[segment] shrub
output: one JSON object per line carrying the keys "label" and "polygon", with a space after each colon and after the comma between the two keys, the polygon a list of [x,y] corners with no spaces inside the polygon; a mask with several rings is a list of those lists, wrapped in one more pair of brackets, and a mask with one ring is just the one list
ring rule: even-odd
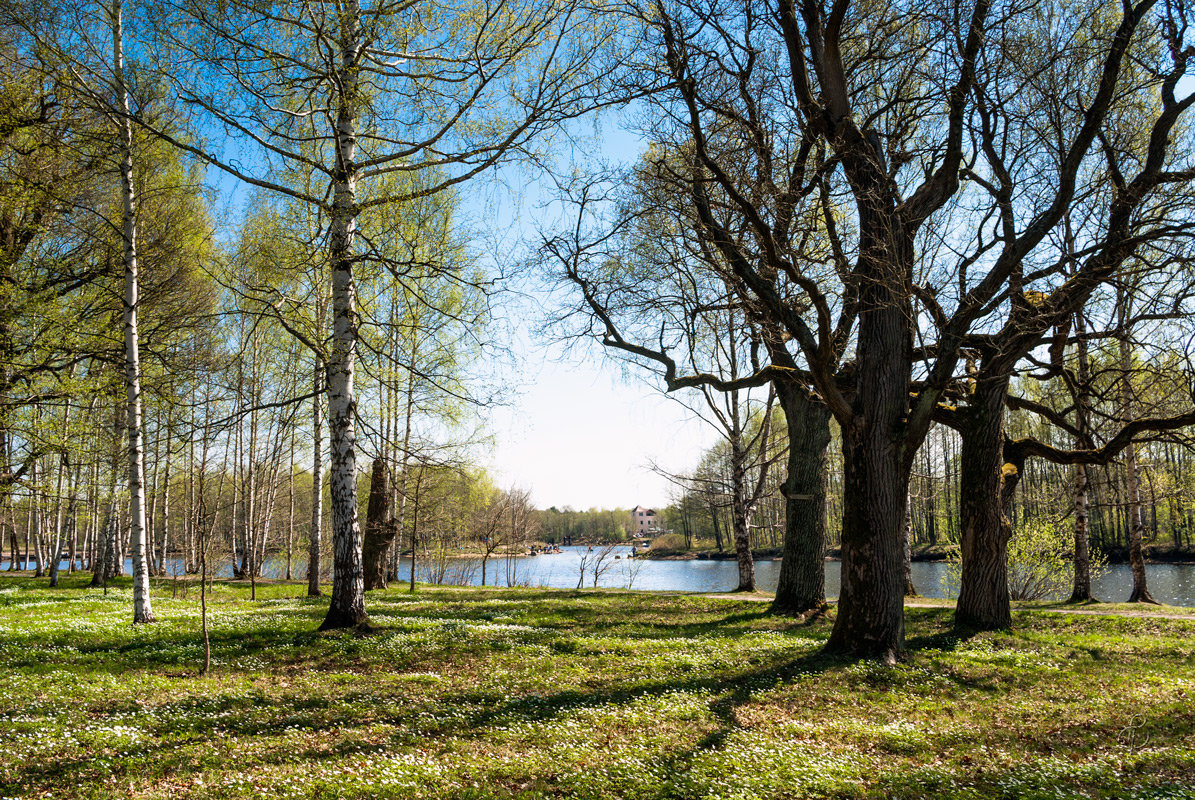
{"label": "shrub", "polygon": [[674,533],[669,533],[658,536],[652,539],[650,549],[654,551],[682,551],[686,549],[686,542],[683,535]]}
{"label": "shrub", "polygon": [[1015,600],[1036,600],[1063,596],[1073,580],[1073,564],[1072,560],[1073,536],[1067,529],[1056,526],[1052,521],[1041,519],[1026,520],[1016,527],[1008,546],[1008,578],[1011,598]]}
{"label": "shrub", "polygon": [[[1008,581],[1011,600],[1064,599],[1068,594],[1073,578],[1073,534],[1070,528],[1058,526],[1055,522],[1044,519],[1026,520],[1016,526],[1008,546]],[[948,545],[949,565],[941,579],[942,591],[948,596],[957,597],[961,578],[960,549],[957,544]],[[1091,574],[1094,581],[1105,571],[1106,560],[1093,550],[1091,557]]]}

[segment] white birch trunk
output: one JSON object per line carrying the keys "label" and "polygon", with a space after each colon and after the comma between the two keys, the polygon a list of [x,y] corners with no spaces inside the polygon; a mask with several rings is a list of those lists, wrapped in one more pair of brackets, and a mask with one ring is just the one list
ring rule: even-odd
{"label": "white birch trunk", "polygon": [[123,74],[123,37],[121,0],[113,0],[112,9],[113,38],[113,72],[120,136],[125,289],[124,304],[125,377],[127,397],[131,546],[133,567],[134,623],[154,622],[150,601],[148,561],[146,547],[146,516],[144,486],[144,462],[138,324],[139,287],[137,253],[137,234],[133,172],[132,135],[129,100]]}
{"label": "white birch trunk", "polygon": [[[65,450],[61,454],[55,489],[55,528],[53,549],[50,558],[50,587],[57,587],[59,579],[59,555],[63,546],[64,538],[64,502],[63,491],[67,472],[70,466],[69,456]],[[69,432],[71,405],[71,399],[68,394],[65,403],[63,421],[63,432],[64,448]]]}
{"label": "white birch trunk", "polygon": [[[321,592],[319,583],[320,571],[320,554],[322,530],[323,500],[323,422],[322,415],[323,365],[317,357],[314,370],[312,408],[313,437],[312,489],[311,518],[308,545],[308,564],[307,568],[308,596],[319,596]],[[323,318],[322,313],[318,315],[321,322]]]}
{"label": "white birch trunk", "polygon": [[26,551],[33,551],[36,564],[34,577],[43,577],[45,573],[46,559],[44,552],[41,519],[41,506],[38,488],[39,472],[39,460],[33,459],[29,472],[31,484],[26,539]]}
{"label": "white birch trunk", "polygon": [[162,501],[160,550],[158,559],[159,573],[163,575],[167,574],[166,563],[169,545],[171,509],[170,502],[171,460],[172,454],[169,436],[170,430],[168,421],[165,434],[166,438],[166,450],[163,482],[161,487]]}
{"label": "white birch trunk", "polygon": [[330,479],[333,531],[333,583],[330,607],[321,629],[350,627],[365,621],[362,545],[356,489],[354,368],[358,333],[353,268],[353,254],[356,225],[356,173],[355,160],[358,80],[357,68],[361,47],[359,1],[351,0],[343,8],[340,34],[339,105],[336,123],[337,161],[333,176],[333,206],[330,230],[330,259],[332,275],[333,342],[327,370],[331,461]]}

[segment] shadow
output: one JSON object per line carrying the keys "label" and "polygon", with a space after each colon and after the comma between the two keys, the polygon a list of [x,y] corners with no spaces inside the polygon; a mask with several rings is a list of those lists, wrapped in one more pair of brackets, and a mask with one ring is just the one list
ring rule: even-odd
{"label": "shadow", "polygon": [[[993,691],[1010,691],[1000,675],[944,659],[940,682],[923,682],[920,669],[889,669],[818,651],[827,620],[824,614],[803,620],[772,615],[759,603],[618,594],[621,603],[593,602],[607,594],[527,590],[497,593],[443,590],[369,597],[374,630],[314,631],[323,608],[318,599],[295,607],[239,606],[236,631],[223,628],[212,633],[213,648],[222,663],[200,697],[184,691],[147,712],[130,694],[80,709],[95,718],[131,714],[147,740],[109,756],[112,745],[97,739],[96,751],[29,759],[0,780],[0,796],[21,795],[40,785],[98,785],[102,780],[148,780],[206,769],[233,771],[225,755],[211,752],[211,744],[231,734],[252,741],[253,769],[302,761],[322,763],[372,749],[431,748],[451,738],[486,744],[497,730],[529,722],[552,722],[581,709],[609,709],[613,719],[638,700],[687,693],[701,695],[689,701],[706,708],[698,730],[686,731],[657,751],[666,775],[683,775],[693,760],[725,746],[763,708],[789,700],[775,690],[808,675],[820,676],[814,687],[855,690],[851,700],[866,704],[869,694],[889,696],[905,690],[936,704],[939,691],[949,698],[971,697],[987,704]],[[1055,726],[975,729],[974,740],[1021,747],[1033,754],[1049,754],[1060,734],[1087,748],[1089,741],[1146,741],[1192,735],[1195,717],[1176,715],[1174,706],[1146,709],[1130,724],[1099,708],[1059,734]],[[21,663],[47,670],[152,674],[179,665],[178,650],[158,652],[163,643],[193,648],[200,643],[197,632],[174,628],[150,641],[73,642],[73,649],[43,662],[43,653],[13,653],[3,664],[8,670]],[[551,685],[540,674],[531,682],[472,679],[493,667],[510,668],[503,651],[524,645],[559,654],[577,653],[570,686]],[[952,629],[953,608],[910,609],[906,648],[912,661],[959,649],[973,635]],[[716,637],[728,642],[730,656],[696,657],[694,670],[655,667],[657,654],[672,652],[659,639]],[[792,635],[778,648],[744,650],[735,640],[756,633]],[[355,674],[332,680],[309,678],[292,689],[267,683],[282,677],[323,670]],[[427,634],[407,651],[391,653],[377,641],[399,633]],[[601,641],[613,633],[624,640],[629,652],[644,642],[643,658],[624,670],[619,644]],[[470,622],[494,621],[517,623],[480,636],[462,635]],[[416,673],[439,669],[440,687],[420,692]],[[892,782],[892,796],[933,796]],[[57,633],[34,640],[37,645],[72,644]],[[239,682],[237,692],[222,693],[221,672]],[[236,660],[256,656],[261,660],[240,670]],[[1089,650],[1080,657],[1099,663],[1100,654]],[[561,662],[528,662],[529,669]],[[290,736],[296,730],[314,734],[309,738]],[[273,628],[282,614],[286,630]],[[357,679],[384,672],[380,680]]]}
{"label": "shadow", "polygon": [[107,761],[101,775],[94,755],[27,761],[16,783],[0,783],[0,791],[66,779],[78,786],[109,775],[119,780],[139,778],[150,763],[155,774],[165,775],[194,769],[195,748],[230,733],[243,738],[281,737],[295,729],[316,733],[341,732],[341,739],[332,746],[295,748],[282,741],[254,755],[254,764],[268,766],[304,761],[320,762],[359,752],[368,734],[355,732],[360,726],[393,726],[393,731],[384,742],[371,737],[369,746],[410,746],[443,737],[483,739],[494,729],[525,722],[546,722],[582,708],[630,704],[640,698],[699,692],[711,693],[709,709],[721,726],[688,749],[669,758],[679,765],[706,750],[719,747],[738,725],[735,711],[759,693],[802,674],[821,673],[852,663],[849,659],[832,658],[816,652],[794,659],[781,659],[761,667],[704,678],[651,680],[592,689],[570,689],[544,696],[528,696],[497,703],[504,693],[462,692],[421,702],[405,695],[400,686],[385,695],[374,691],[351,691],[330,695],[269,697],[264,695],[183,699],[154,715],[145,732],[159,740],[153,745],[129,749],[126,761]]}

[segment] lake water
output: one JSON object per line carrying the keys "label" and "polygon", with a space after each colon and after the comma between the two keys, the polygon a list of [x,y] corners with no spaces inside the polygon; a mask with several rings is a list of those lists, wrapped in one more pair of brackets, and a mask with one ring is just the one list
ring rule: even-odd
{"label": "lake water", "polygon": [[[620,547],[613,551],[598,586],[641,590],[719,592],[732,590],[737,582],[737,563],[731,560],[698,560],[670,561],[626,558],[632,548]],[[558,554],[491,559],[487,565],[486,584],[500,586],[512,585],[561,588],[577,587],[582,559],[594,557],[585,546],[562,548]],[[1195,565],[1153,564],[1147,566],[1150,591],[1156,599],[1169,605],[1195,606]],[[912,567],[913,581],[921,595],[933,598],[953,598],[955,594],[948,585],[948,565],[942,562],[913,562]],[[1101,601],[1118,602],[1128,599],[1132,584],[1130,566],[1122,564],[1106,566],[1104,574],[1093,580],[1093,592]],[[481,582],[480,560],[460,558],[450,561],[448,582],[477,585]],[[764,591],[774,591],[781,562],[768,560],[756,562],[757,586]],[[826,564],[826,591],[829,598],[837,597],[840,587],[840,564],[829,560]],[[285,563],[276,559],[266,564],[266,577],[279,578],[285,574]],[[305,578],[305,563],[296,561],[291,572],[297,580]],[[231,576],[231,568],[226,559],[216,574],[220,577]],[[418,580],[431,580],[428,571],[421,562],[417,576]],[[588,569],[584,581],[586,588],[593,585],[592,569]],[[405,561],[401,573],[402,580],[409,579],[409,561]],[[8,561],[2,561],[0,571],[7,569]],[[126,571],[132,571],[130,559],[126,564]]]}

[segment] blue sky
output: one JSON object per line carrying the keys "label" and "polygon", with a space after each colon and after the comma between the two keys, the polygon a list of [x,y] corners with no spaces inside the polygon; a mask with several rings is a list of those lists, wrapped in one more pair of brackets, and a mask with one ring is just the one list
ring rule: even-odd
{"label": "blue sky", "polygon": [[539,508],[571,506],[575,508],[653,506],[666,505],[669,494],[669,481],[648,469],[651,461],[673,472],[693,468],[703,448],[715,442],[713,430],[690,416],[682,406],[654,390],[648,381],[620,377],[620,368],[598,354],[584,360],[574,357],[562,361],[559,347],[533,342],[521,352],[528,383],[511,405],[493,412],[492,429],[497,443],[491,459],[499,485],[528,488]]}
{"label": "blue sky", "polygon": [[[502,306],[510,340],[497,342],[513,356],[513,375],[507,368],[496,371],[509,387],[504,404],[481,412],[494,444],[476,457],[491,470],[498,485],[529,490],[537,507],[612,508],[667,505],[672,484],[649,467],[653,463],[673,473],[694,468],[703,450],[716,442],[716,433],[678,403],[657,391],[645,370],[625,370],[596,344],[566,353],[563,347],[534,333],[553,302],[546,290],[523,287],[523,296]],[[496,251],[517,258],[524,244],[536,235],[537,221],[551,217],[552,207],[544,202],[535,179],[512,168],[471,184],[464,191],[463,214],[477,234],[479,257],[493,268]],[[613,126],[590,130],[587,147],[609,160],[635,159],[642,148],[638,138]],[[211,166],[206,179],[219,193],[233,229],[239,223],[246,192],[242,183]]]}
{"label": "blue sky", "polygon": [[[678,403],[659,392],[646,370],[627,369],[596,342],[567,351],[562,345],[535,334],[542,319],[560,299],[549,297],[541,274],[524,282],[522,299],[506,306],[511,348],[516,362],[515,386],[509,404],[494,410],[489,423],[495,442],[489,463],[500,486],[527,489],[538,507],[619,508],[667,505],[672,484],[649,467],[653,463],[674,474],[695,467],[703,450],[715,443],[718,434]],[[512,169],[500,172],[488,191],[466,191],[465,213],[476,221],[481,237],[492,236],[490,251],[506,254],[526,252],[540,225],[552,220],[556,210],[535,178]],[[607,120],[607,124],[590,130],[574,155],[585,149],[608,161],[627,161],[638,157],[645,146],[639,138]]]}

